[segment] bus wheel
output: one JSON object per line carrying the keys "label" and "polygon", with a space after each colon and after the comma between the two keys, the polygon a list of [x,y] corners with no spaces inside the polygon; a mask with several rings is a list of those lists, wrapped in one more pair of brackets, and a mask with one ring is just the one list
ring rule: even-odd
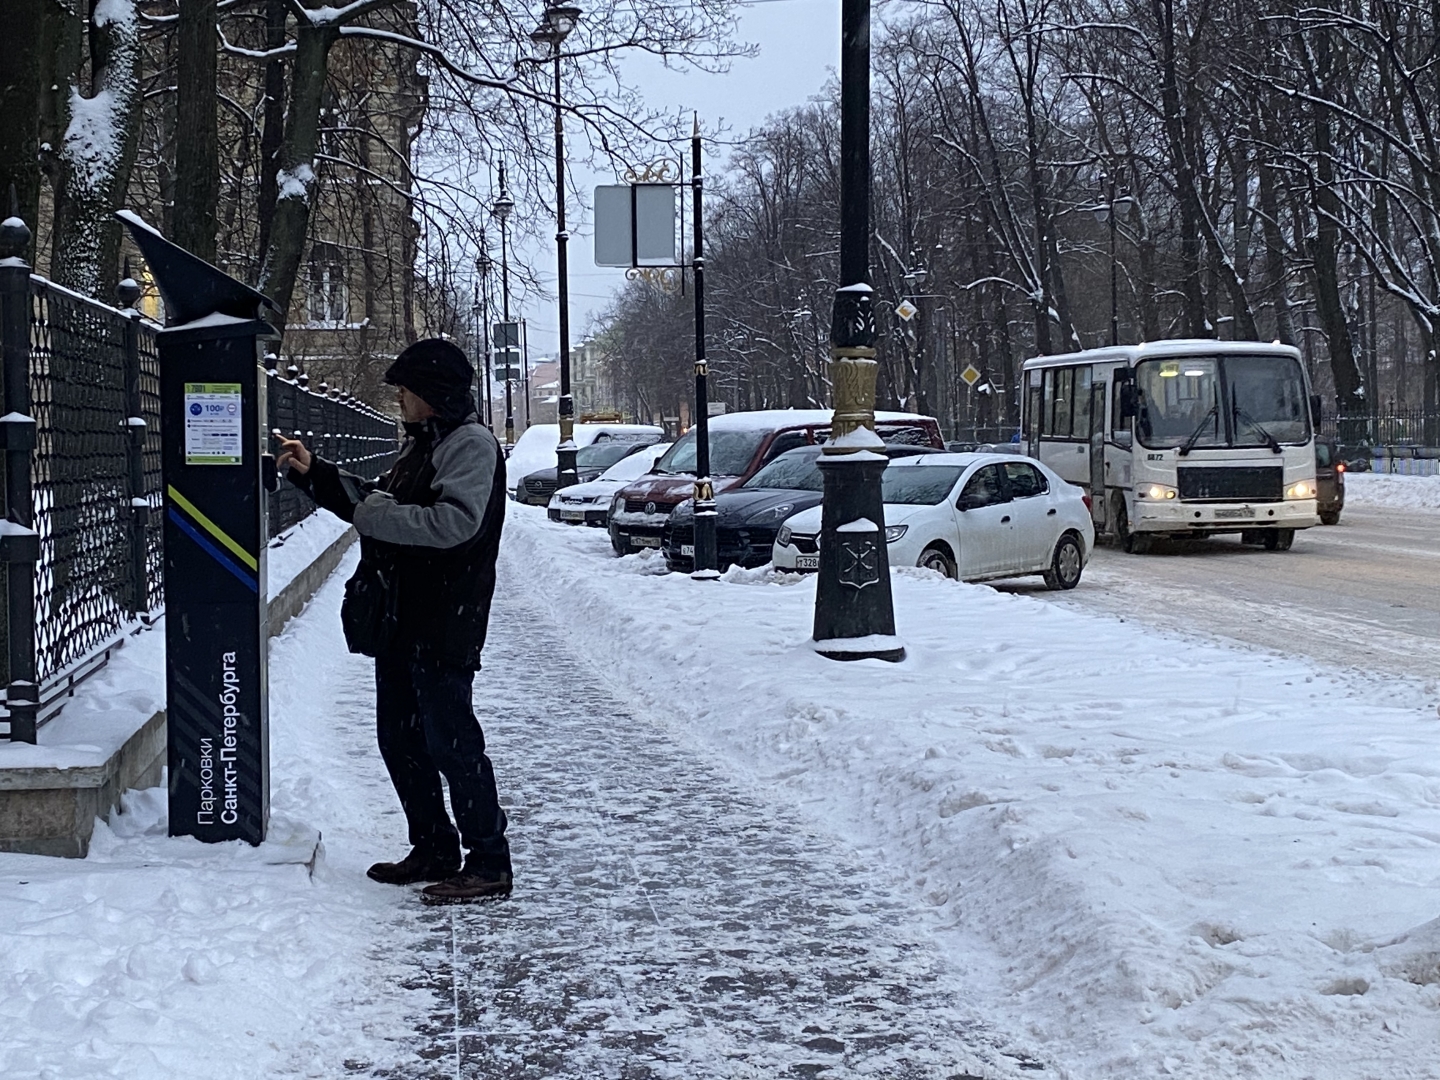
{"label": "bus wheel", "polygon": [[1068,533],[1061,537],[1054,551],[1050,568],[1042,574],[1047,590],[1067,590],[1075,588],[1079,583],[1083,567],[1083,555],[1079,542],[1074,535]]}
{"label": "bus wheel", "polygon": [[1126,553],[1135,554],[1144,554],[1149,552],[1151,544],[1150,537],[1130,532],[1127,513],[1122,499],[1117,509],[1116,524],[1116,534],[1122,548]]}
{"label": "bus wheel", "polygon": [[1287,551],[1292,547],[1295,531],[1292,529],[1278,529],[1264,533],[1264,549],[1271,551]]}

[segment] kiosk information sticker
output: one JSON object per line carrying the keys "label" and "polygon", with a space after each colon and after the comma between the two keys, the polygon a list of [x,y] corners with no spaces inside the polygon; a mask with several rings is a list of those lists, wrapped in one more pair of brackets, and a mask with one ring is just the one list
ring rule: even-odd
{"label": "kiosk information sticker", "polygon": [[243,465],[242,434],[242,388],[240,383],[184,383],[185,446],[185,465]]}

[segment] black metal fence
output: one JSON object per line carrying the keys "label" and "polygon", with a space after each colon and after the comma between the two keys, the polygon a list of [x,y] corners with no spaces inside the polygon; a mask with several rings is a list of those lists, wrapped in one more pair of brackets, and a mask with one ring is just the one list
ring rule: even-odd
{"label": "black metal fence", "polygon": [[1322,414],[1319,426],[1320,433],[1347,446],[1384,447],[1440,447],[1440,413],[1419,408],[1397,409],[1392,407],[1374,414],[1364,413],[1342,415]]}
{"label": "black metal fence", "polygon": [[[286,377],[271,369],[267,382],[268,427],[289,436],[299,436],[314,453],[360,476],[373,477],[388,469],[398,451],[397,420],[376,410],[348,394],[322,384],[316,392],[308,389],[308,378],[301,373]],[[283,484],[269,498],[269,523],[272,537],[295,524],[314,510],[313,502],[291,485]]]}
{"label": "black metal fence", "polygon": [[[3,387],[0,444],[5,463],[0,545],[0,636],[0,684],[5,696],[0,722],[11,739],[34,741],[36,727],[55,714],[78,682],[104,664],[110,652],[138,623],[158,615],[162,605],[161,479],[158,326],[132,310],[118,310],[34,276],[19,257],[29,239],[8,222],[0,232],[0,377]],[[267,427],[303,437],[315,452],[362,476],[375,476],[389,466],[398,451],[397,421],[337,390],[309,391],[304,376],[288,377],[272,370],[267,379]],[[269,502],[271,536],[291,527],[314,510],[311,502],[286,483]],[[132,304],[139,291],[132,286],[121,301]]]}

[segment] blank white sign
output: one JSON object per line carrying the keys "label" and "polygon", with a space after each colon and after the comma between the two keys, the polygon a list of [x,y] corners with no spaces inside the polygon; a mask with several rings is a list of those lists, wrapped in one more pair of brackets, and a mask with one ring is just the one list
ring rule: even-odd
{"label": "blank white sign", "polygon": [[671,266],[678,263],[676,248],[678,193],[676,187],[669,184],[599,185],[594,192],[595,223],[594,250],[596,265],[615,267]]}

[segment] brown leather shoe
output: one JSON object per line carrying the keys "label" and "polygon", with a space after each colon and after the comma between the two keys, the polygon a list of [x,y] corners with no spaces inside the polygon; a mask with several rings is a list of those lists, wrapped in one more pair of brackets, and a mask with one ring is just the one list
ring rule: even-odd
{"label": "brown leather shoe", "polygon": [[458,852],[448,858],[414,849],[400,862],[383,862],[372,865],[367,871],[368,878],[383,884],[406,885],[422,882],[438,882],[453,877],[460,868],[461,860]]}
{"label": "brown leather shoe", "polygon": [[422,889],[422,896],[427,903],[454,903],[505,898],[511,893],[513,882],[512,874],[508,871],[479,870],[475,871],[463,871],[457,875]]}

